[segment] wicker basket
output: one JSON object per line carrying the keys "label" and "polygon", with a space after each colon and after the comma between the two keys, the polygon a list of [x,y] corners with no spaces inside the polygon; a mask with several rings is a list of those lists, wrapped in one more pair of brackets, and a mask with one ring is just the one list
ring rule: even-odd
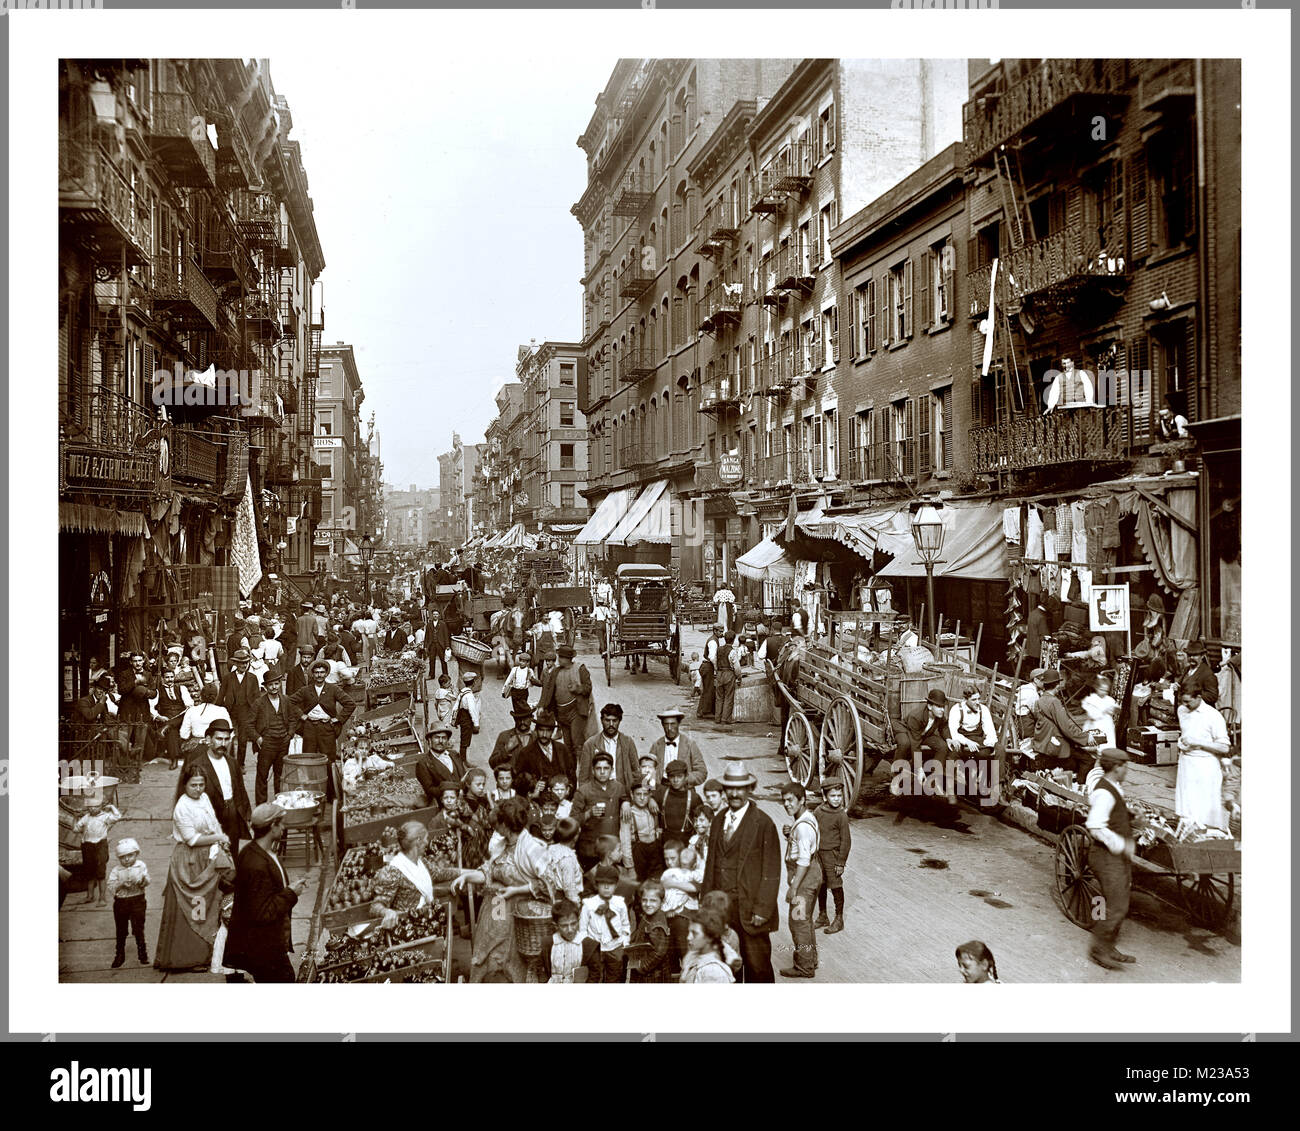
{"label": "wicker basket", "polygon": [[451,650],[456,659],[474,665],[482,665],[491,657],[491,646],[466,638],[457,636],[451,638]]}
{"label": "wicker basket", "polygon": [[516,906],[514,913],[514,928],[516,947],[521,955],[528,958],[539,956],[553,933],[553,913],[550,905],[542,901],[529,899],[521,902]]}

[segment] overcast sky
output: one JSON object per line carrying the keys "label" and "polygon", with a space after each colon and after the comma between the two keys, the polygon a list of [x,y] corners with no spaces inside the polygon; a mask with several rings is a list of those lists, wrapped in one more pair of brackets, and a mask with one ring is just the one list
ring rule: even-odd
{"label": "overcast sky", "polygon": [[293,112],[292,138],[300,141],[326,267],[322,277],[326,341],[353,343],[365,392],[364,419],[374,410],[387,481],[400,486],[438,486],[438,454],[449,449],[454,429],[466,443],[479,442],[495,411],[494,392],[513,377],[517,346],[532,339],[575,340],[581,333],[582,231],[570,210],[585,188],[585,157],[575,144],[618,57],[590,52],[559,62],[553,50],[527,67],[496,67],[485,53],[424,53],[421,59],[348,55],[271,59],[271,78]]}

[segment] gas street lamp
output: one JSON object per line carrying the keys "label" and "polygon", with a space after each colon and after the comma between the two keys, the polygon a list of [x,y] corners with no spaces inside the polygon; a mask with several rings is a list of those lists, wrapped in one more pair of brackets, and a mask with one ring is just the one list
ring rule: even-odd
{"label": "gas street lamp", "polygon": [[369,571],[374,552],[373,541],[370,534],[366,533],[362,537],[359,551],[363,566],[363,582],[366,602],[368,606],[371,599],[369,577]]}
{"label": "gas street lamp", "polygon": [[943,502],[924,501],[912,505],[911,528],[915,546],[921,564],[925,565],[927,582],[927,603],[929,638],[937,646],[933,576],[934,566],[939,563],[945,531],[942,513]]}

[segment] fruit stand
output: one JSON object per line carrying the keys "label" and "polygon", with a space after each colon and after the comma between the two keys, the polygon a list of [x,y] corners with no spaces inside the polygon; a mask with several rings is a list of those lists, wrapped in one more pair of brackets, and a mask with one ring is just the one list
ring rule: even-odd
{"label": "fruit stand", "polygon": [[402,915],[393,927],[383,928],[377,920],[367,918],[339,928],[327,928],[319,935],[302,981],[332,984],[383,983],[446,983],[450,981],[452,952],[447,925],[452,922],[453,910],[450,900],[441,901],[443,892],[437,892],[440,902]]}
{"label": "fruit stand", "polygon": [[[383,770],[364,770],[351,789],[342,789],[341,773],[336,781],[336,827],[340,849],[378,840],[385,827],[395,827],[411,819],[427,825],[439,808],[425,805],[423,789],[405,765]],[[338,774],[337,764],[330,770]]]}
{"label": "fruit stand", "polygon": [[369,664],[365,674],[366,690],[366,708],[370,709],[386,700],[399,699],[404,696],[412,702],[417,702],[423,699],[423,687],[426,668],[425,663],[420,657],[411,655],[396,656],[390,655],[377,655]]}

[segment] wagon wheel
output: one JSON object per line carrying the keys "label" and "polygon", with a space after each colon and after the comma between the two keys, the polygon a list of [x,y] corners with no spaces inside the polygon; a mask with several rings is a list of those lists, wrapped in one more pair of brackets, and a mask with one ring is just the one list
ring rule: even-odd
{"label": "wagon wheel", "polygon": [[680,668],[680,647],[679,630],[675,630],[668,642],[668,664],[670,675],[675,683],[679,682]]}
{"label": "wagon wheel", "polygon": [[1212,930],[1218,930],[1227,922],[1233,906],[1235,889],[1235,878],[1233,873],[1216,874],[1212,873],[1192,874],[1179,873],[1176,878],[1182,903],[1191,921],[1197,925]]}
{"label": "wagon wheel", "polygon": [[788,775],[791,780],[807,788],[813,776],[813,762],[816,737],[811,723],[806,715],[800,710],[792,710],[787,722],[784,735],[784,747]]}
{"label": "wagon wheel", "polygon": [[847,697],[839,695],[832,702],[822,723],[818,752],[819,777],[833,776],[837,766],[844,782],[846,812],[856,800],[863,777],[864,763],[863,737],[857,709]]}
{"label": "wagon wheel", "polygon": [[1057,845],[1055,859],[1056,890],[1066,917],[1077,926],[1089,930],[1093,924],[1093,909],[1101,895],[1101,888],[1087,860],[1092,841],[1086,830],[1073,824],[1061,832]]}

